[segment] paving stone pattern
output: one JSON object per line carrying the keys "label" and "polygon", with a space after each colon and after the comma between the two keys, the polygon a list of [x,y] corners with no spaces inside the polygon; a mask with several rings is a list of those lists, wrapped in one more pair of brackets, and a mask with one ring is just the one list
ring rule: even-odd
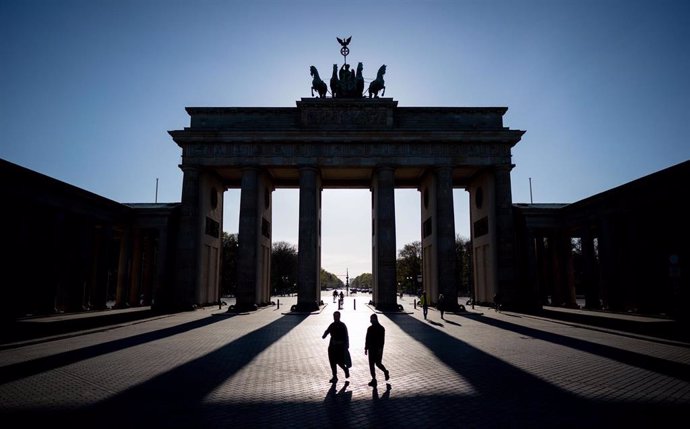
{"label": "paving stone pattern", "polygon": [[387,383],[379,370],[377,389],[366,385],[371,380],[363,343],[373,309],[367,305],[368,295],[347,297],[341,314],[348,328],[353,366],[349,380],[340,370],[338,383],[328,383],[331,375],[327,359],[328,338],[321,338],[337,307],[329,293],[324,293],[324,308],[312,314],[290,314],[289,309],[296,297],[278,297],[282,305],[263,308],[255,312],[236,314],[214,307],[33,340],[6,344],[0,346],[0,420],[3,428],[50,424],[94,428],[178,428],[249,427],[274,428],[372,427],[423,428],[427,427],[506,428],[678,427],[690,417],[690,346],[688,342],[596,327],[540,316],[503,312],[480,306],[465,313],[446,313],[445,321],[432,308],[426,321],[410,295],[400,300],[405,312],[379,314],[380,323],[387,329],[383,360],[392,375]]}

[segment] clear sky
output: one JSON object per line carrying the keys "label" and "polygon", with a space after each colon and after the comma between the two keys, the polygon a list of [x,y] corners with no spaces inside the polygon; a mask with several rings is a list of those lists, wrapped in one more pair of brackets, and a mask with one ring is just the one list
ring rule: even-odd
{"label": "clear sky", "polygon": [[[386,94],[405,106],[506,106],[505,126],[527,131],[513,151],[512,189],[514,202],[530,202],[530,177],[534,202],[573,202],[690,159],[687,127],[690,123],[690,2],[685,0],[512,0],[340,1],[82,0],[0,0],[0,157],[4,159],[122,203],[154,201],[158,177],[158,202],[179,202],[181,193],[180,150],[166,132],[190,125],[185,106],[295,106],[295,101],[310,95],[309,65],[315,65],[323,75],[342,59],[336,37],[351,37],[349,63],[363,62],[365,78],[373,79],[379,66],[386,63]],[[322,266],[335,274],[371,272],[370,192],[364,190],[323,191]],[[278,189],[274,194],[274,241],[297,243],[298,191]],[[415,190],[396,190],[397,249],[419,238],[419,196]],[[455,191],[456,233],[469,238],[468,194],[462,188]],[[239,191],[227,191],[224,230],[237,232]]]}

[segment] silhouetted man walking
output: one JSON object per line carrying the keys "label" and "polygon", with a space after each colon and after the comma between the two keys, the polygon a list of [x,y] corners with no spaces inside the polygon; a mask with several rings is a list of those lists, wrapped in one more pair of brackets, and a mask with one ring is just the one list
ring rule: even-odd
{"label": "silhouetted man walking", "polygon": [[329,382],[333,383],[337,382],[337,366],[340,366],[343,370],[347,379],[350,376],[348,367],[346,365],[345,360],[346,354],[349,349],[349,338],[346,325],[340,321],[340,312],[336,310],[333,314],[334,322],[332,322],[324,333],[322,338],[326,338],[330,333],[331,338],[328,349],[328,355],[333,377]]}
{"label": "silhouetted man walking", "polygon": [[377,385],[375,366],[382,370],[384,372],[385,380],[389,380],[389,372],[382,363],[382,357],[385,338],[385,328],[379,324],[377,314],[372,314],[370,318],[371,325],[367,330],[365,342],[365,355],[368,355],[369,364],[372,380],[368,384],[373,387]]}

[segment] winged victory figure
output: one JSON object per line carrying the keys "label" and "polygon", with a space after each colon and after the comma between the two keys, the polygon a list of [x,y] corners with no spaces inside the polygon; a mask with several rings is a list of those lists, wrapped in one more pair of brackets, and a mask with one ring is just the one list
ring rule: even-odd
{"label": "winged victory figure", "polygon": [[344,40],[338,37],[337,38],[338,42],[344,47],[347,47],[348,43],[349,44],[352,37],[352,35]]}

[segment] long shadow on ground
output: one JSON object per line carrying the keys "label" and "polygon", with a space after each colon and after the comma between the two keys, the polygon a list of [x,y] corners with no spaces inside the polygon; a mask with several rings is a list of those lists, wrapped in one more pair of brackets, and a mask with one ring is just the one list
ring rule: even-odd
{"label": "long shadow on ground", "polygon": [[[402,315],[388,315],[392,321],[413,340],[427,347],[437,358],[428,365],[440,363],[453,370],[473,387],[473,394],[434,394],[434,385],[421,381],[418,395],[396,396],[395,380],[391,379],[392,388],[372,393],[370,400],[353,400],[348,385],[324,386],[323,397],[290,402],[271,397],[257,402],[228,401],[221,403],[203,402],[209,393],[252,361],[257,355],[298,325],[305,317],[283,317],[215,351],[141,384],[87,409],[69,410],[39,415],[22,415],[24,424],[47,423],[54,425],[66,423],[73,427],[87,427],[246,428],[394,427],[401,428],[440,427],[487,428],[642,428],[670,426],[675,420],[689,417],[685,405],[613,401],[604,403],[581,398],[521,369],[511,365],[411,316]],[[434,371],[433,366],[416,368],[422,374]],[[388,361],[389,366],[395,368],[395,361]]]}
{"label": "long shadow on ground", "polygon": [[52,370],[81,361],[107,354],[179,334],[188,331],[201,328],[235,316],[229,315],[227,316],[213,316],[150,332],[78,349],[75,349],[61,353],[15,364],[5,366],[0,368],[0,384],[4,384],[9,382]]}
{"label": "long shadow on ground", "polygon": [[48,321],[41,317],[16,320],[0,326],[0,349],[12,348],[19,346],[6,343],[23,342],[22,346],[29,342],[34,343],[48,341],[50,337],[72,335],[79,331],[107,328],[113,325],[136,322],[156,317],[164,317],[168,315],[149,309],[122,312],[118,311],[103,311],[85,312],[74,317],[69,317]]}
{"label": "long shadow on ground", "polygon": [[601,344],[524,326],[493,318],[469,316],[475,321],[508,331],[529,337],[538,339],[614,360],[621,363],[652,371],[686,381],[690,381],[690,368],[687,364],[675,362],[639,353]]}
{"label": "long shadow on ground", "polygon": [[[110,427],[115,428],[138,427],[198,427],[203,419],[212,419],[215,413],[203,403],[207,395],[253,360],[256,356],[291,330],[308,316],[282,316],[271,323],[248,334],[208,354],[166,372],[90,407],[73,410],[37,410],[29,416],[23,415],[22,419],[36,424],[50,422],[62,422],[73,427]],[[211,427],[215,427],[221,422],[216,422]]]}
{"label": "long shadow on ground", "polygon": [[690,341],[690,323],[677,320],[641,317],[637,318],[617,317],[617,314],[594,310],[569,312],[549,307],[543,307],[536,315],[563,322],[583,324],[587,325],[589,329],[613,329],[636,335],[642,335],[654,337],[659,341],[663,340],[676,341]]}

